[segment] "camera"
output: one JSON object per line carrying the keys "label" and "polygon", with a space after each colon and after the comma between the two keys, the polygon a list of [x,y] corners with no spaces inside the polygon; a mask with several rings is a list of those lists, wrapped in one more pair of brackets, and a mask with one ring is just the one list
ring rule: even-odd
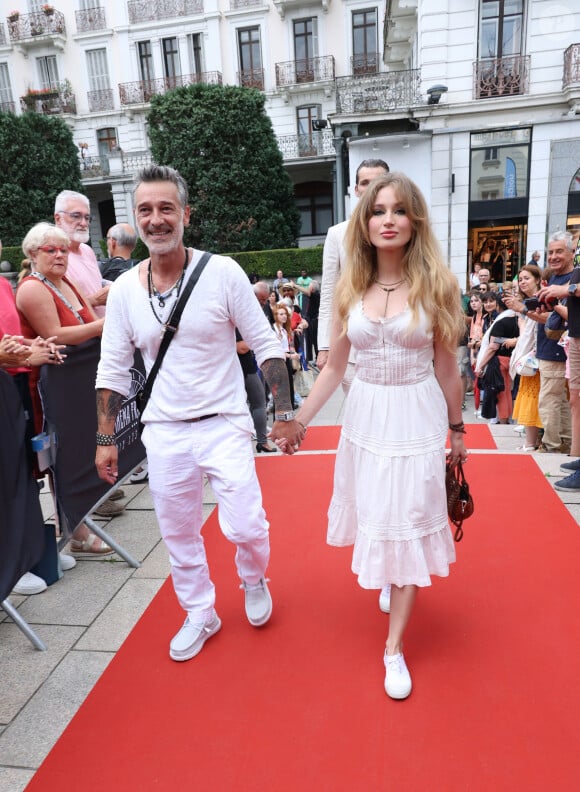
{"label": "camera", "polygon": [[524,305],[530,312],[539,308],[541,304],[537,297],[532,297],[524,299]]}

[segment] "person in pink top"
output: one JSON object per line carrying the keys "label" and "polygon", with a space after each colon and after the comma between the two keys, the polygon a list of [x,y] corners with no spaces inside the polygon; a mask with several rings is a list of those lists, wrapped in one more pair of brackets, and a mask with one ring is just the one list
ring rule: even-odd
{"label": "person in pink top", "polygon": [[65,232],[70,240],[67,275],[70,280],[88,297],[90,305],[98,318],[104,317],[109,285],[104,284],[95,253],[87,243],[89,239],[90,205],[88,198],[83,194],[69,190],[65,190],[58,194],[55,203],[55,224]]}

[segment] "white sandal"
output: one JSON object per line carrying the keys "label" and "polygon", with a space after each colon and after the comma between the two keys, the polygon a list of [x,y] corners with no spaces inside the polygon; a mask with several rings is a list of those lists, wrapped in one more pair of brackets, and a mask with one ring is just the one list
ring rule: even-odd
{"label": "white sandal", "polygon": [[[83,540],[72,539],[70,543],[70,552],[72,556],[77,559],[83,559],[87,560],[96,559],[113,554],[114,550],[108,546],[105,542],[92,533]],[[101,544],[96,545],[97,542]]]}

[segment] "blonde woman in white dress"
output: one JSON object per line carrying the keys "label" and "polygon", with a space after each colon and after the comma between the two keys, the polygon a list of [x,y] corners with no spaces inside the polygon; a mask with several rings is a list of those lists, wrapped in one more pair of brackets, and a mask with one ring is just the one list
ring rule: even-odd
{"label": "blonde woman in white dress", "polygon": [[[329,510],[328,543],[337,546],[354,545],[352,568],[362,588],[381,589],[391,583],[391,606],[385,652],[385,690],[391,698],[407,698],[413,686],[403,654],[403,639],[419,587],[430,586],[432,575],[446,577],[456,554],[447,516],[445,485],[445,445],[449,429],[452,461],[466,460],[461,406],[462,390],[456,356],[458,340],[465,328],[458,282],[445,263],[431,228],[426,203],[417,186],[403,174],[393,172],[372,182],[354,211],[346,235],[347,265],[337,285],[333,326],[328,362],[296,417],[306,427],[342,381],[352,343],[357,352],[355,377],[347,399],[335,469],[334,488]],[[288,454],[296,451],[280,439],[279,444]]]}

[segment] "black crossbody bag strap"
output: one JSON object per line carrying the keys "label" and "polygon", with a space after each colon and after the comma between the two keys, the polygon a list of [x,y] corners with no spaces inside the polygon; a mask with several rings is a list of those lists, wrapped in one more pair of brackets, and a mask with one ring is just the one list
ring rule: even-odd
{"label": "black crossbody bag strap", "polygon": [[204,252],[195,269],[190,276],[177,303],[176,304],[167,322],[164,326],[163,337],[156,359],[139,397],[138,402],[140,412],[143,413],[151,395],[153,385],[168,347],[178,328],[181,316],[188,299],[199,279],[206,265],[213,254],[209,252]]}

